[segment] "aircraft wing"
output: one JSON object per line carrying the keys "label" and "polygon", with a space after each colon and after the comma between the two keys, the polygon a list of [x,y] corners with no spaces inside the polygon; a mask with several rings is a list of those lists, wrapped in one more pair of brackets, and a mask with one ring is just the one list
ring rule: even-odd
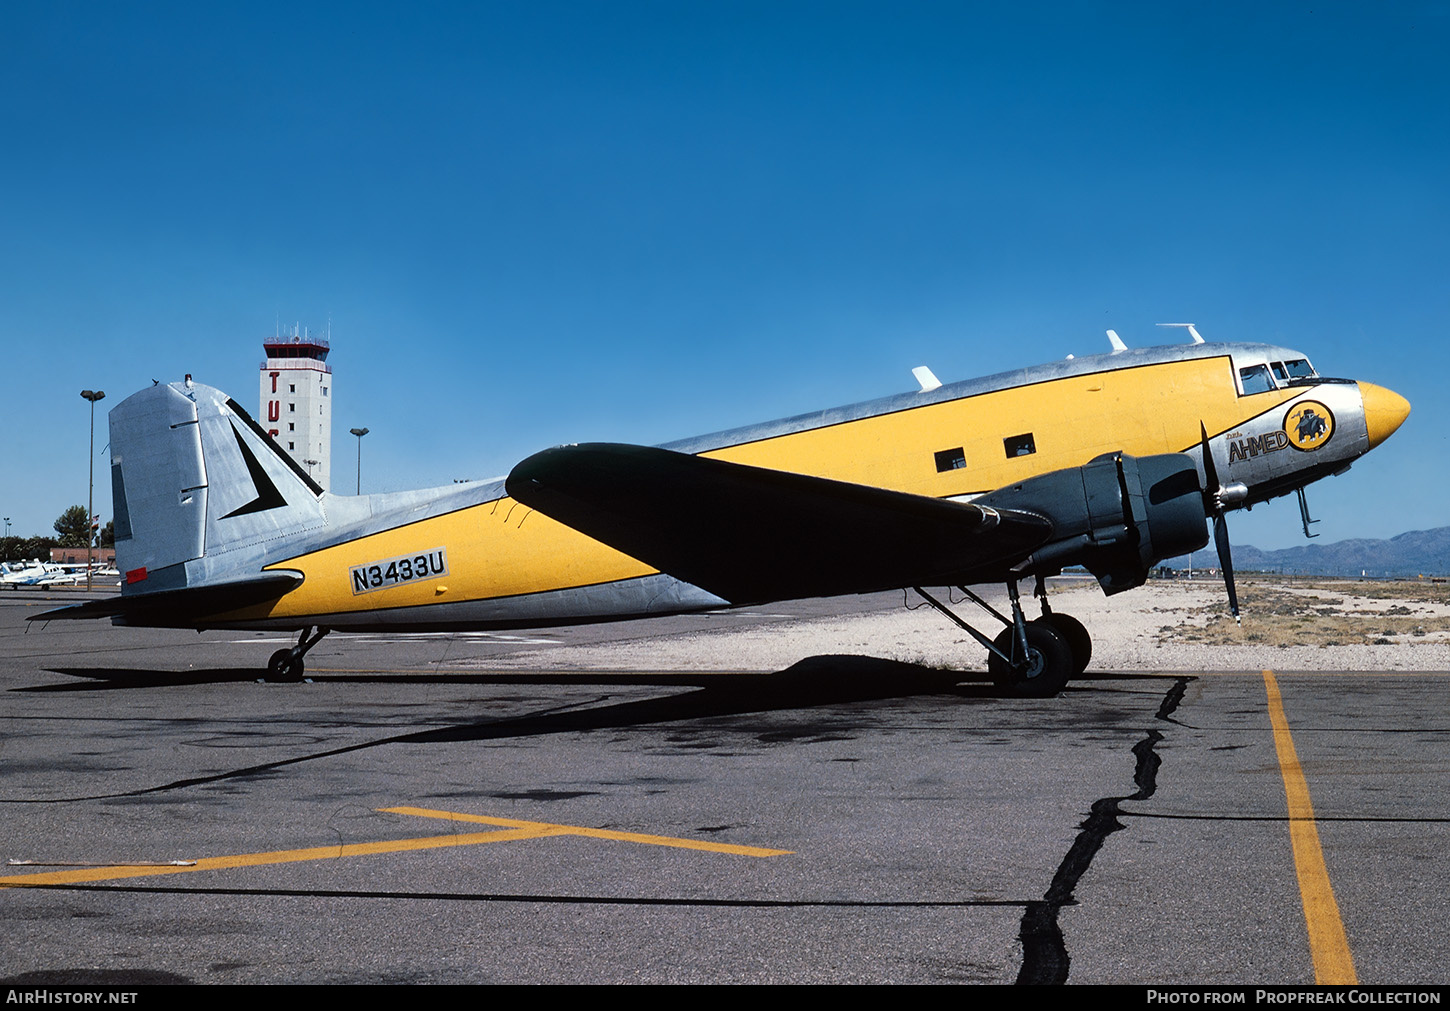
{"label": "aircraft wing", "polygon": [[661,449],[619,444],[585,444],[548,449],[519,463],[506,480],[507,493],[516,500],[668,574],[737,604],[969,581],[984,570],[996,571],[1025,557],[1052,535],[1053,523],[1034,512],[984,507],[720,461]]}

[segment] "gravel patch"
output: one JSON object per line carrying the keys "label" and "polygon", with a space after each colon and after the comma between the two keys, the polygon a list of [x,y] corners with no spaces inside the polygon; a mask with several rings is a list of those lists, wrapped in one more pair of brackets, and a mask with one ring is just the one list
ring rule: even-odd
{"label": "gravel patch", "polygon": [[[924,665],[984,672],[986,654],[976,642],[929,607],[774,622],[760,626],[618,641],[600,645],[530,649],[475,662],[489,669],[775,671],[812,656],[836,654],[865,655]],[[1090,582],[1053,586],[1050,599],[1054,609],[1077,616],[1093,633],[1094,655],[1090,669],[1133,671],[1231,671],[1254,670],[1383,671],[1450,669],[1450,637],[1438,634],[1379,644],[1308,645],[1282,641],[1278,643],[1181,643],[1164,626],[1203,626],[1225,605],[1222,583],[1206,580],[1157,582],[1108,599]],[[1426,601],[1361,597],[1335,589],[1340,611],[1381,612],[1396,606],[1427,609]],[[1245,629],[1287,621],[1281,614],[1257,615],[1245,610]],[[957,612],[975,623],[981,612],[965,604]],[[997,631],[990,619],[977,624],[990,635]],[[1316,602],[1306,598],[1307,613]]]}

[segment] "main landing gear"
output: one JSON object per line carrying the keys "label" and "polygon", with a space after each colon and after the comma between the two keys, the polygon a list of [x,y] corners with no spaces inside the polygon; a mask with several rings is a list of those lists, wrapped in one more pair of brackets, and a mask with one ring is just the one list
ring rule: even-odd
{"label": "main landing gear", "polygon": [[313,628],[303,627],[296,647],[279,650],[273,654],[268,663],[266,680],[279,682],[288,681],[296,682],[304,680],[304,655],[329,633],[330,629],[318,626],[315,637],[308,638]]}
{"label": "main landing gear", "polygon": [[1053,612],[1048,603],[1042,579],[1038,576],[1034,593],[1039,599],[1042,613],[1038,619],[1027,621],[1023,614],[1016,581],[1007,582],[1012,613],[1011,618],[1002,614],[966,587],[957,587],[971,600],[1006,626],[994,640],[989,639],[920,587],[913,588],[924,600],[970,634],[988,650],[988,671],[994,682],[1015,695],[1025,697],[1050,697],[1062,690],[1071,678],[1081,674],[1090,660],[1092,651],[1091,638],[1083,624],[1069,615]]}

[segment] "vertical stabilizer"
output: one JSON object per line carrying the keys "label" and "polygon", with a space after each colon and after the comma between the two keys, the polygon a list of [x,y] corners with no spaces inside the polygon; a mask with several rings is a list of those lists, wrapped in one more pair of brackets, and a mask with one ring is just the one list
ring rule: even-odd
{"label": "vertical stabilizer", "polygon": [[109,413],[117,559],[127,593],[147,593],[207,583],[259,571],[266,560],[266,548],[285,536],[324,526],[326,519],[319,487],[285,456],[241,407],[217,389],[189,382],[149,387],[122,402]]}

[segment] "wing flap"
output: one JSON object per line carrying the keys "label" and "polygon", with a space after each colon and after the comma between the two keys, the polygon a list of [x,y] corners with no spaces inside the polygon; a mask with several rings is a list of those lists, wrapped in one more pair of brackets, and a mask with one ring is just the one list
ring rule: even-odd
{"label": "wing flap", "polygon": [[738,604],[972,580],[973,574],[1022,559],[1051,535],[1051,522],[1035,513],[995,509],[726,462],[660,449],[618,444],[586,444],[549,449],[518,463],[506,481],[512,498],[666,573]]}

